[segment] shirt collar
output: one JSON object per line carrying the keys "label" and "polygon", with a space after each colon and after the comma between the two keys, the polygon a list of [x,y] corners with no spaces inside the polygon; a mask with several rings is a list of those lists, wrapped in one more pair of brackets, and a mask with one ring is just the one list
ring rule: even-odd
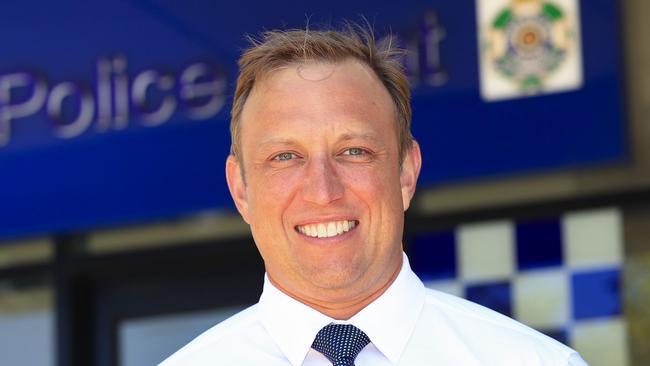
{"label": "shirt collar", "polygon": [[268,275],[265,275],[264,287],[259,303],[261,322],[270,335],[293,366],[298,366],[302,364],[319,330],[335,320],[284,294],[270,282]]}
{"label": "shirt collar", "polygon": [[407,258],[404,253],[402,267],[399,274],[391,286],[381,296],[350,319],[349,323],[353,324],[365,332],[377,349],[381,352],[393,363],[397,363],[408,342],[415,328],[425,301],[425,289],[423,284],[411,269]]}
{"label": "shirt collar", "polygon": [[281,350],[293,366],[301,365],[310,349],[317,332],[328,323],[340,323],[353,324],[366,333],[375,347],[393,363],[397,363],[414,329],[424,303],[424,286],[411,269],[407,258],[404,253],[402,267],[396,279],[381,296],[347,321],[337,321],[288,296],[279,290],[265,277],[264,289],[259,302],[259,306],[262,323]]}

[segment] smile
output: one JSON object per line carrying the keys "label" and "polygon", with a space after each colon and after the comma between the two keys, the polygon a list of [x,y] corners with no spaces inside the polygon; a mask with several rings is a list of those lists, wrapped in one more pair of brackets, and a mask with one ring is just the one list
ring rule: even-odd
{"label": "smile", "polygon": [[302,225],[296,226],[295,230],[304,235],[311,237],[325,238],[334,237],[343,234],[351,230],[358,225],[358,222],[353,220],[345,220],[341,221],[335,221]]}

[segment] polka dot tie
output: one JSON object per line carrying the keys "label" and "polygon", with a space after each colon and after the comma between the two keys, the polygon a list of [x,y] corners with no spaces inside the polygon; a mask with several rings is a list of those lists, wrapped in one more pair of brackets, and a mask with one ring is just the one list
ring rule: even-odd
{"label": "polka dot tie", "polygon": [[354,366],[354,361],[358,354],[370,341],[367,335],[355,326],[347,324],[329,324],[320,330],[316,336],[312,348],[321,353],[332,362],[333,366]]}

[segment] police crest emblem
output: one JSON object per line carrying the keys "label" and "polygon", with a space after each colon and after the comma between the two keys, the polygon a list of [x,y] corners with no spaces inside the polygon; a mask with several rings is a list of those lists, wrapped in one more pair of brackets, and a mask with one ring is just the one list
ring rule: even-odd
{"label": "police crest emblem", "polygon": [[579,88],[582,84],[582,62],[580,45],[578,7],[577,0],[477,0],[481,86],[481,95],[484,100],[490,101],[566,91]]}

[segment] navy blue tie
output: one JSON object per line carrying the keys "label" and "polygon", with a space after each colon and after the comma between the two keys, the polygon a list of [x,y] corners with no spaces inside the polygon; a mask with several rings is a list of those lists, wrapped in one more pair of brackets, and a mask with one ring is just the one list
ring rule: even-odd
{"label": "navy blue tie", "polygon": [[335,366],[354,366],[354,361],[359,353],[370,341],[367,335],[362,331],[353,325],[345,324],[329,324],[320,330],[316,336],[311,348],[321,353]]}

